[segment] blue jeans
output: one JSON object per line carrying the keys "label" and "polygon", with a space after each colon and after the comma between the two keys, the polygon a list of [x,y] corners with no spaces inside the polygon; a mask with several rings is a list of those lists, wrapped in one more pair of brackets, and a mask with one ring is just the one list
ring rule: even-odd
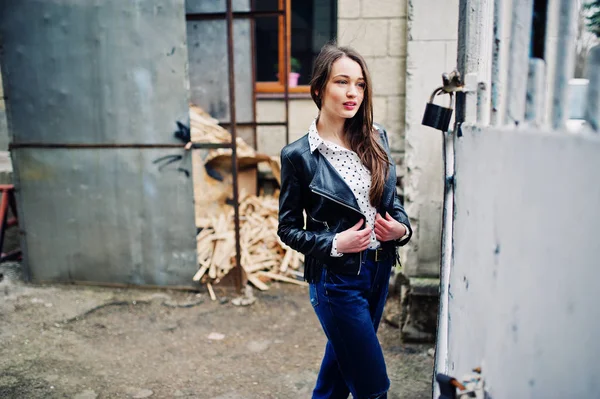
{"label": "blue jeans", "polygon": [[388,291],[389,280],[393,258],[376,261],[364,260],[359,275],[343,275],[334,273],[324,269],[320,281],[309,286],[310,300],[328,340],[312,399],[347,399],[350,391],[355,399],[385,399],[390,385],[382,350],[376,334],[382,315]]}

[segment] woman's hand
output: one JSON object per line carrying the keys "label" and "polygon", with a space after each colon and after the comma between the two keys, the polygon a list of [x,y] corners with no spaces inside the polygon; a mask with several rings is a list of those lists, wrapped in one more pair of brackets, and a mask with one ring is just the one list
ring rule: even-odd
{"label": "woman's hand", "polygon": [[375,220],[375,231],[376,237],[380,242],[391,241],[396,240],[404,236],[407,232],[406,227],[402,224],[394,219],[386,212],[386,217],[384,218],[378,213]]}
{"label": "woman's hand", "polygon": [[372,229],[368,226],[364,229],[360,230],[361,226],[365,223],[363,218],[359,222],[350,228],[338,234],[337,239],[337,252],[342,253],[357,253],[367,249],[370,243],[370,237]]}

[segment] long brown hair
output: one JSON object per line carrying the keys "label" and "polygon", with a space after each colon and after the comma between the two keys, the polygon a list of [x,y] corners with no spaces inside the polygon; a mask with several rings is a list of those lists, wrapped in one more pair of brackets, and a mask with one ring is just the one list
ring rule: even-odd
{"label": "long brown hair", "polygon": [[373,111],[371,78],[365,61],[361,55],[352,48],[338,46],[334,44],[326,44],[321,50],[314,63],[310,88],[311,96],[320,111],[322,103],[321,96],[329,79],[332,66],[335,61],[345,56],[358,63],[362,70],[365,85],[363,101],[354,117],[347,119],[344,124],[344,130],[349,144],[352,150],[357,153],[361,161],[370,170],[372,179],[369,197],[372,206],[378,206],[381,201],[384,189],[385,181],[389,171],[390,162],[373,131]]}

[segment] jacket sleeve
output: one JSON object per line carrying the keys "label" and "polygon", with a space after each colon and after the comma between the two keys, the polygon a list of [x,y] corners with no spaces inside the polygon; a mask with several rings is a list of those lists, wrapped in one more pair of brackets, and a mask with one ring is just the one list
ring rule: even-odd
{"label": "jacket sleeve", "polygon": [[279,202],[279,221],[277,234],[284,243],[293,249],[307,255],[323,260],[330,259],[333,240],[335,233],[327,231],[315,232],[304,230],[303,199],[307,193],[303,192],[309,188],[302,185],[297,171],[285,151],[282,151],[281,158],[281,186]]}
{"label": "jacket sleeve", "polygon": [[408,216],[400,202],[397,192],[394,197],[394,205],[392,217],[396,220],[405,225],[408,230],[408,235],[404,239],[400,240],[396,240],[396,246],[402,246],[408,243],[412,236],[412,230]]}
{"label": "jacket sleeve", "polygon": [[[396,240],[395,242],[397,246],[402,246],[406,244],[410,241],[413,232],[410,223],[408,216],[400,202],[397,192],[394,192],[394,204],[392,214],[391,213],[392,218],[403,224],[407,227],[408,231],[408,235],[403,239]],[[390,160],[393,159],[391,155],[387,133],[382,127],[379,127],[383,133],[384,140],[385,150]],[[394,167],[393,162],[389,167]]]}

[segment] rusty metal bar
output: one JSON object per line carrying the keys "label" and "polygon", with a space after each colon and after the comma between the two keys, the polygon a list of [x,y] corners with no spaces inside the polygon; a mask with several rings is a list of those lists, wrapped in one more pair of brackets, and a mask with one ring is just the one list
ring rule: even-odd
{"label": "rusty metal bar", "polygon": [[235,236],[236,256],[236,266],[237,270],[232,271],[234,279],[237,291],[241,291],[242,286],[241,269],[240,225],[239,206],[239,194],[237,152],[237,138],[236,119],[235,96],[235,70],[234,57],[233,34],[233,23],[232,0],[227,0],[227,39],[229,87],[229,100],[232,142],[231,140],[232,156],[232,169],[233,191]]}
{"label": "rusty metal bar", "polygon": [[[42,148],[54,149],[58,148],[63,149],[113,149],[120,148],[141,149],[166,148],[183,149],[186,144],[133,144],[127,143],[123,144],[107,143],[98,144],[86,143],[45,143],[33,142],[31,143],[9,143],[9,150],[24,148]],[[192,143],[192,148],[197,149],[213,149],[230,148],[232,147],[231,143]]]}
{"label": "rusty metal bar", "polygon": [[291,48],[288,48],[288,23],[287,8],[290,0],[283,0],[283,16],[284,21],[283,25],[284,33],[284,90],[285,115],[285,119],[288,123],[287,123],[285,128],[286,134],[286,145],[289,144],[289,64],[289,59],[288,54],[291,58]]}
{"label": "rusty metal bar", "polygon": [[7,227],[8,214],[9,206],[9,199],[10,191],[14,189],[11,187],[7,187],[1,190],[0,213],[0,253],[3,249],[5,234]]}
{"label": "rusty metal bar", "polygon": [[232,148],[232,143],[192,143],[192,148],[197,149],[225,149]]}
{"label": "rusty metal bar", "polygon": [[[252,116],[254,124],[253,129],[253,146],[257,151],[258,147],[258,140],[256,120],[257,104],[256,81],[257,72],[256,59],[256,39],[255,37],[256,21],[253,16],[250,20],[250,33],[251,53],[252,95],[252,102],[253,100],[252,109]],[[250,0],[250,10],[255,10],[255,0]],[[258,180],[257,181],[256,193],[259,193]]]}
{"label": "rusty metal bar", "polygon": [[[139,285],[128,283],[118,283],[94,281],[74,280],[63,281],[47,280],[38,280],[33,283],[29,282],[34,286],[41,286],[49,284],[52,284],[53,286],[60,285],[70,286],[75,285],[91,286],[113,288],[132,288],[146,290],[164,290],[165,286],[153,285]],[[185,285],[171,285],[167,288],[170,290],[183,291],[189,291],[198,287],[197,283],[191,283],[189,286]]]}
{"label": "rusty metal bar", "polygon": [[134,148],[138,149],[143,148],[182,148],[186,145],[184,143],[178,144],[173,143],[155,144],[111,143],[48,143],[32,142],[30,143],[9,143],[9,150],[21,148],[50,148],[93,149],[100,149],[105,148],[109,149],[120,148]]}
{"label": "rusty metal bar", "polygon": [[[235,124],[239,127],[248,127],[267,126],[283,126],[287,125],[287,122],[258,122],[254,121],[256,122],[243,122],[237,123]],[[220,126],[226,128],[230,127],[230,123],[225,122],[223,123],[219,123]]]}
{"label": "rusty metal bar", "polygon": [[[281,10],[275,11],[258,11],[236,12],[231,13],[233,19],[245,19],[261,17],[270,17],[284,15],[285,11]],[[227,19],[229,14],[226,12],[221,12],[219,13],[192,13],[186,14],[186,21],[218,20]]]}

